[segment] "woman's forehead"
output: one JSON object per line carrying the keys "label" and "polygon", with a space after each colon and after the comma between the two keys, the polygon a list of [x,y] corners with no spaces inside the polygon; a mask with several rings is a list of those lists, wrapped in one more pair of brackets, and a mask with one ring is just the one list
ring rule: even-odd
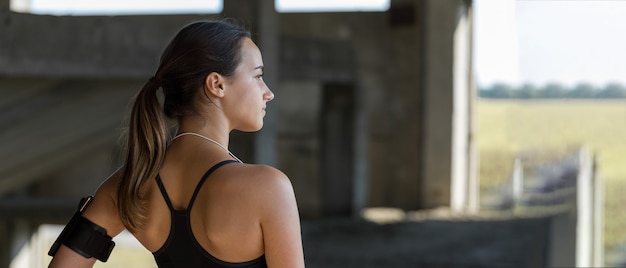
{"label": "woman's forehead", "polygon": [[242,43],[241,50],[242,64],[251,64],[256,66],[257,65],[262,65],[262,58],[260,50],[252,40],[248,38],[245,38]]}

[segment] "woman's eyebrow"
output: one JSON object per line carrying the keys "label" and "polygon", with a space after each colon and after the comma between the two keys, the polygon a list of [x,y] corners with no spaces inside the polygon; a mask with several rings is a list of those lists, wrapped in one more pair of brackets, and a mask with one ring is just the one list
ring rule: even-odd
{"label": "woman's eyebrow", "polygon": [[254,70],[259,69],[261,69],[263,72],[264,66],[262,65],[260,65],[256,67],[255,66]]}

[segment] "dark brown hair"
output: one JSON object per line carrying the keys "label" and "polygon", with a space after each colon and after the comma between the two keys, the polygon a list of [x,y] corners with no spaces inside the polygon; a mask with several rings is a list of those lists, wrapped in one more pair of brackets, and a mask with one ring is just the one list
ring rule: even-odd
{"label": "dark brown hair", "polygon": [[[122,223],[131,232],[142,227],[146,219],[148,204],[146,197],[150,179],[155,178],[164,160],[166,148],[170,139],[166,118],[177,119],[195,113],[194,100],[198,90],[202,89],[206,76],[214,71],[225,76],[231,76],[240,62],[240,51],[242,40],[251,35],[248,31],[230,21],[196,21],[182,28],[170,42],[162,54],[159,66],[154,76],[147,81],[135,97],[129,120],[126,160],[122,169],[122,175],[117,194],[117,205]],[[159,88],[163,88],[163,108],[158,100],[157,93]]]}

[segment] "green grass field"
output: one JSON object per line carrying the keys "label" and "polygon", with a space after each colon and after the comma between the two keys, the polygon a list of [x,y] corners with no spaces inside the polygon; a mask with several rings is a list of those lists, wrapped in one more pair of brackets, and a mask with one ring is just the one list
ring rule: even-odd
{"label": "green grass field", "polygon": [[479,99],[477,106],[477,136],[480,159],[481,194],[490,187],[506,180],[510,177],[514,159],[518,155],[531,153],[550,158],[584,146],[588,148],[596,155],[599,170],[605,184],[605,252],[610,252],[616,245],[626,243],[626,215],[623,211],[626,203],[626,151],[626,100],[495,100]]}

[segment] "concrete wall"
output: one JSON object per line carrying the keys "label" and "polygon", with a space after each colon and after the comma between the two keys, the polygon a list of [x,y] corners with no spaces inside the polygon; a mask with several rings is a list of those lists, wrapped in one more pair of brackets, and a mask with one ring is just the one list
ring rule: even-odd
{"label": "concrete wall", "polygon": [[[282,169],[290,171],[299,199],[304,200],[301,206],[304,215],[321,215],[319,210],[323,199],[324,186],[319,184],[321,165],[311,159],[320,157],[319,128],[296,123],[293,117],[302,113],[301,121],[319,122],[323,103],[314,104],[298,95],[300,85],[316,85],[318,91],[331,83],[344,83],[354,87],[353,159],[344,164],[351,166],[352,202],[352,214],[357,216],[363,206],[386,206],[413,209],[451,205],[453,185],[462,190],[467,186],[467,116],[466,112],[468,91],[468,48],[467,4],[463,1],[393,1],[389,12],[276,14],[265,2],[239,0],[226,2],[223,15],[236,17],[262,36],[255,35],[268,61],[276,68],[268,81],[277,93],[276,99],[271,105],[266,130],[259,134],[234,133],[232,149],[245,160],[269,163],[274,162]],[[0,39],[0,73],[7,77],[15,76],[102,79],[133,79],[139,85],[153,72],[163,47],[179,27],[197,18],[218,17],[185,15],[167,16],[72,17],[38,16],[5,11],[0,14],[4,22]],[[281,107],[301,107],[301,111]],[[319,172],[300,172],[301,168]],[[62,183],[73,180],[66,177]]]}
{"label": "concrete wall", "polygon": [[[465,116],[470,88],[468,48],[471,30],[466,14],[469,1],[411,0],[394,0],[389,12],[271,14],[267,3],[255,0],[226,0],[223,15],[235,17],[251,27],[268,63],[276,63],[268,81],[277,94],[272,106],[270,129],[261,140],[254,134],[233,133],[231,149],[247,162],[264,159],[259,153],[275,146],[277,155],[268,155],[292,179],[303,218],[307,219],[323,217],[322,149],[321,136],[325,88],[330,84],[350,85],[354,90],[353,153],[348,163],[352,173],[352,215],[364,206],[388,206],[411,210],[453,204],[453,186],[464,188],[468,171],[468,131],[472,127]],[[11,180],[12,197],[23,196],[49,202],[53,198],[73,198],[89,193],[116,166],[118,123],[99,125],[103,122],[122,122],[126,103],[132,94],[154,71],[161,50],[178,28],[194,19],[218,17],[189,15],[161,16],[75,17],[38,16],[8,12],[8,0],[2,0],[0,6],[0,87],[3,96],[16,96],[31,101],[23,115],[15,108],[15,115],[0,117],[0,125],[16,131],[0,133],[4,141],[16,137],[25,139],[15,147],[40,148],[34,141],[42,140],[52,145],[52,137],[61,137],[71,143],[66,147],[56,147],[46,153],[63,153],[68,147],[85,150],[23,180]],[[522,228],[531,228],[537,236],[505,249],[512,251],[523,249],[535,258],[525,259],[515,255],[510,263],[530,267],[542,266],[544,222],[495,224],[493,229],[471,223],[408,223],[380,226],[360,222],[347,224],[321,221],[303,225],[307,262],[313,267],[360,267],[366,264],[402,267],[413,264],[454,265],[446,253],[449,246],[458,246],[457,256],[465,263],[478,264],[478,260],[461,254],[474,246],[467,241],[487,244],[494,240],[493,248],[511,244],[498,239],[520,239],[507,236]],[[92,106],[82,106],[70,101],[80,83],[91,90],[82,92]],[[488,260],[511,260],[493,257],[493,252],[478,249],[471,253]],[[67,121],[76,125],[92,124],[102,127],[101,131],[79,131]],[[74,86],[59,88],[49,85],[35,86],[48,79]],[[107,97],[108,103],[96,102],[97,98],[114,92],[111,87],[121,91],[116,98]],[[38,216],[33,208],[43,208],[40,204],[31,206],[30,214],[13,216],[12,220]],[[4,199],[12,208],[0,207],[5,212],[22,210],[13,199]],[[59,99],[42,106],[31,100],[50,98],[56,94]],[[457,235],[443,242],[439,238],[453,230]],[[57,115],[61,106],[68,103],[74,106]],[[44,112],[36,115],[29,107],[43,107]],[[58,207],[73,208],[75,202],[61,203]],[[15,149],[15,157],[33,154]],[[14,98],[10,107],[20,107],[21,100]],[[23,94],[28,87],[34,87],[32,96]],[[6,262],[6,254],[0,256],[0,267]],[[60,217],[69,211],[52,210]],[[0,226],[9,226],[15,222],[0,222]],[[3,253],[10,246],[0,243]],[[63,135],[63,130],[81,135]],[[8,106],[5,101],[0,107],[4,112]],[[101,140],[96,144],[86,143],[94,139]],[[395,241],[397,247],[384,248]],[[29,163],[39,164],[33,157]],[[0,183],[9,181],[0,176]]]}
{"label": "concrete wall", "polygon": [[[322,103],[300,96],[301,86],[311,96],[319,96],[321,88],[330,83],[345,83],[353,86],[355,102],[353,161],[349,164],[353,172],[353,215],[362,206],[388,206],[411,209],[450,204],[450,194],[452,171],[452,141],[453,81],[459,81],[457,88],[464,92],[463,68],[452,68],[456,51],[461,51],[468,44],[461,42],[455,51],[454,39],[467,39],[466,27],[458,30],[459,14],[463,15],[464,1],[393,1],[389,12],[273,14],[257,1],[229,0],[225,5],[223,15],[236,17],[260,32],[280,40],[280,50],[266,53],[281,68],[272,85],[277,91],[275,120],[265,140],[280,139],[277,144],[278,166],[292,177],[304,215],[320,216],[321,192],[319,163],[313,160],[319,157],[319,128],[296,122],[318,122]],[[153,72],[163,47],[179,27],[194,19],[217,17],[185,15],[168,16],[64,17],[27,15],[8,11],[8,0],[4,0],[0,15],[2,34],[0,38],[0,72],[11,85],[16,76],[27,77],[25,83],[37,83],[47,76],[62,79],[82,78],[86,87],[101,87],[90,91],[93,97],[109,92],[107,88],[121,79],[133,80],[122,86],[139,85]],[[80,162],[68,160],[52,168],[39,171],[47,177],[29,176],[30,181],[44,179],[48,181],[31,189],[33,194],[43,194],[42,189],[53,191],[52,185],[64,185],[84,180],[86,173]],[[254,152],[263,151],[254,135],[234,133],[233,150],[248,161],[261,158]],[[56,125],[51,122],[24,126],[23,134],[37,128],[50,129]],[[79,157],[97,157],[83,162],[94,164],[107,156],[86,152]],[[74,114],[103,112],[92,107],[78,107]],[[260,38],[260,43],[265,45],[264,52],[276,41]],[[103,177],[100,171],[112,169],[109,161],[104,168],[92,168],[99,171],[93,177]],[[89,138],[107,138],[106,144],[113,144],[111,137],[96,133]],[[114,152],[114,148],[97,147],[98,152]],[[121,115],[108,115],[108,120],[121,121]],[[84,148],[85,143],[76,138],[76,148]],[[273,22],[264,20],[262,15],[276,17]],[[17,93],[19,89],[7,89],[6,95]],[[92,188],[95,183],[83,183],[86,188]],[[465,173],[465,167],[461,166],[460,179]],[[461,154],[457,162],[462,162],[466,154]],[[267,29],[277,24],[276,32]],[[260,30],[257,25],[269,25]],[[461,110],[455,118],[464,116]],[[20,180],[22,187],[29,184]]]}
{"label": "concrete wall", "polygon": [[[334,42],[349,48],[343,53],[331,54],[332,65],[312,61],[299,64],[307,71],[305,76],[294,74],[288,63],[282,64],[289,79],[293,81],[290,86],[281,89],[284,94],[287,90],[300,91],[296,83],[311,84],[317,83],[320,89],[324,83],[340,82],[355,85],[357,102],[363,107],[360,114],[363,124],[355,126],[357,133],[365,138],[364,163],[367,168],[365,176],[368,180],[363,190],[367,193],[366,206],[392,206],[407,209],[416,209],[420,207],[419,193],[420,185],[419,173],[420,161],[421,92],[420,83],[421,38],[418,17],[420,2],[414,1],[401,6],[413,16],[413,20],[401,25],[393,22],[389,13],[281,14],[280,23],[283,35],[308,40],[330,43]],[[282,102],[277,105],[301,106],[307,107],[316,99],[292,98],[288,102],[303,101],[299,104],[289,104]],[[319,203],[319,191],[308,191],[301,194],[307,195],[304,199]],[[297,159],[301,156],[294,150],[280,152],[285,155],[284,159]],[[293,179],[307,181],[318,180],[316,172]],[[316,130],[312,129],[307,137],[303,137],[299,142],[306,145],[307,140],[315,140]],[[315,50],[300,57],[315,57]],[[309,169],[317,164],[313,162],[308,162]],[[282,116],[290,117],[294,114],[280,114],[283,123]],[[291,137],[294,143],[298,143],[296,137]],[[300,157],[306,163],[306,154]],[[329,54],[323,50],[318,53]],[[281,131],[288,131],[285,126]]]}
{"label": "concrete wall", "polygon": [[159,55],[164,46],[180,26],[191,20],[195,16],[101,17],[78,17],[66,16],[62,17],[11,13],[4,13],[0,46],[2,53],[0,60],[0,74],[25,76],[23,75],[65,77],[148,77],[155,70]]}
{"label": "concrete wall", "polygon": [[[390,11],[383,13],[280,14],[281,31],[284,36],[308,40],[310,48],[306,49],[296,42],[285,50],[293,49],[300,58],[291,60],[288,51],[281,56],[281,65],[284,69],[283,76],[294,81],[325,83],[340,81],[355,84],[358,102],[363,108],[359,114],[364,122],[356,132],[366,139],[364,152],[357,155],[368,155],[362,162],[367,166],[365,187],[361,188],[367,197],[366,206],[387,206],[411,209],[452,206],[458,210],[466,210],[477,197],[475,191],[477,184],[469,182],[472,163],[469,158],[473,147],[471,143],[471,105],[473,93],[471,65],[471,45],[472,21],[469,1],[393,1]],[[304,199],[319,203],[320,185],[316,191],[306,191]],[[349,48],[342,53],[324,48],[324,42]],[[279,152],[292,162],[299,157],[296,150]],[[310,173],[296,179],[300,181],[315,181],[320,173]],[[305,143],[316,135],[314,129],[310,135],[299,141]],[[309,168],[319,164],[309,161]],[[308,156],[301,156],[305,163]],[[295,87],[283,90],[299,90]],[[360,182],[357,175],[354,182]]]}
{"label": "concrete wall", "polygon": [[[318,216],[324,188],[320,183],[320,165],[310,159],[319,157],[319,128],[294,123],[293,115],[304,114],[302,121],[318,122],[323,103],[314,104],[298,95],[299,85],[316,85],[318,91],[329,83],[344,83],[354,87],[355,114],[352,129],[354,133],[353,159],[346,163],[351,169],[353,216],[363,206],[388,206],[409,209],[451,205],[452,180],[457,187],[466,188],[467,170],[467,125],[466,112],[468,91],[467,62],[468,45],[467,3],[463,1],[393,1],[389,12],[276,14],[265,2],[239,0],[226,2],[223,16],[234,16],[264,35],[256,35],[268,61],[278,66],[270,79],[278,97],[272,105],[265,132],[253,135],[237,133],[233,134],[233,150],[248,161],[276,162],[279,168],[295,172],[291,175],[299,198],[305,200],[301,206],[304,215]],[[0,40],[0,73],[6,77],[23,76],[34,78],[50,77],[92,79],[133,79],[139,85],[153,72],[163,47],[179,27],[197,18],[218,17],[185,15],[167,16],[67,17],[41,16],[8,12],[5,8],[0,15],[3,22]],[[64,180],[55,182],[64,184],[74,180],[64,176]],[[280,106],[301,107],[302,111],[285,108]],[[300,168],[319,172],[299,172]],[[37,188],[49,188],[45,182]],[[82,181],[82,174],[74,179]]]}
{"label": "concrete wall", "polygon": [[[31,183],[42,182],[56,187],[41,186],[49,196],[54,188],[66,192],[71,184],[77,191],[88,189],[80,187],[88,180],[101,180],[113,169],[112,157],[122,130],[124,116],[129,102],[141,82],[129,80],[78,79],[57,79],[31,77],[27,78],[0,78],[0,91],[3,97],[0,106],[2,112],[0,137],[4,142],[0,152],[5,157],[0,167],[0,195],[16,191],[29,195]],[[93,186],[99,185],[98,181],[90,183],[91,187],[83,194],[93,191]],[[83,174],[74,173],[75,168],[84,170]],[[63,179],[58,182],[54,177]]]}
{"label": "concrete wall", "polygon": [[279,162],[283,172],[289,176],[293,184],[302,218],[313,218],[321,216],[320,167],[319,111],[321,104],[321,85],[315,81],[295,81],[283,80],[280,85],[282,94],[276,98],[291,100],[278,104],[280,120],[277,131],[279,136]]}

